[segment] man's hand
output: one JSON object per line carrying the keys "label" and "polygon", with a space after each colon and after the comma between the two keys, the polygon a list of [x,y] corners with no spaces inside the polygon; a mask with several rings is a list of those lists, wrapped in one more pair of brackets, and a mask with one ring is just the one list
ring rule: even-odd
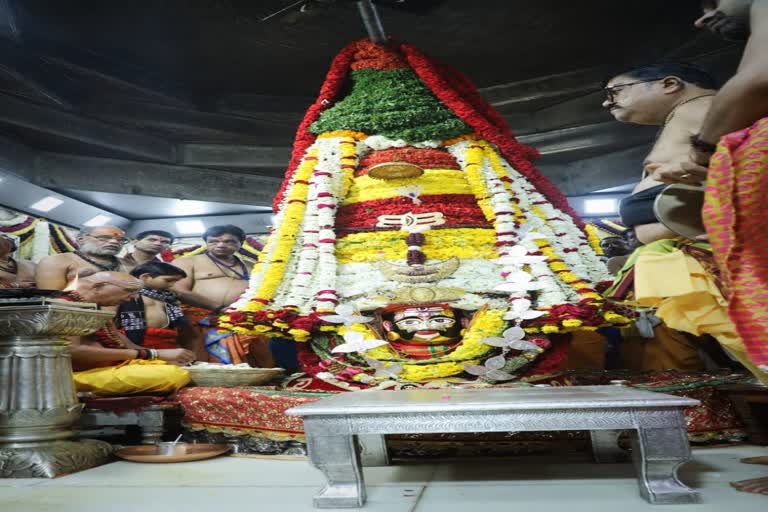
{"label": "man's hand", "polygon": [[183,349],[159,349],[157,352],[158,359],[174,365],[183,366],[187,365],[195,360],[195,354],[189,350]]}
{"label": "man's hand", "polygon": [[657,169],[654,174],[654,178],[665,183],[679,183],[693,185],[703,183],[706,179],[708,170],[706,166],[691,162],[683,162],[678,165],[666,166],[662,166]]}

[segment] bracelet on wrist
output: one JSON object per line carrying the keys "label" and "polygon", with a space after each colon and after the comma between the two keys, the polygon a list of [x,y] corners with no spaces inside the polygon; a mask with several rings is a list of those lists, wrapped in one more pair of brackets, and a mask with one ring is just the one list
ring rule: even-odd
{"label": "bracelet on wrist", "polygon": [[705,141],[701,139],[699,134],[691,136],[690,141],[691,146],[698,151],[705,153],[714,153],[716,149],[716,144]]}

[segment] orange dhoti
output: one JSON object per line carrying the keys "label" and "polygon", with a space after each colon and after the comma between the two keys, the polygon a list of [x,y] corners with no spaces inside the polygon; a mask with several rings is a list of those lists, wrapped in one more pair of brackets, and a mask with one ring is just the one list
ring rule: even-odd
{"label": "orange dhoti", "polygon": [[198,360],[216,363],[235,364],[246,362],[252,366],[259,367],[274,367],[275,364],[268,347],[268,340],[262,336],[246,335],[230,331],[223,330],[210,325],[210,317],[215,314],[210,310],[189,306],[184,306],[185,315],[199,334],[199,338],[196,342],[195,350]]}
{"label": "orange dhoti", "polygon": [[146,348],[157,349],[174,349],[179,348],[178,341],[178,334],[175,329],[161,328],[146,328],[142,346]]}

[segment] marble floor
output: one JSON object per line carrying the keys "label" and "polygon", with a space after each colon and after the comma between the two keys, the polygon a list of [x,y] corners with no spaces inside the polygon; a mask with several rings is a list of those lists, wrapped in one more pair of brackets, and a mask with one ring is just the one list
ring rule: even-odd
{"label": "marble floor", "polygon": [[[303,460],[275,460],[239,457],[223,457],[206,461],[172,464],[145,464],[117,462],[54,480],[26,479],[0,479],[0,512],[226,512],[230,511],[283,512],[311,511],[312,495],[322,486],[322,475]],[[645,503],[639,496],[632,466],[628,464],[594,464],[580,453],[565,460],[546,456],[529,456],[505,460],[427,463],[364,469],[369,499],[364,510],[374,512],[471,512],[508,510],[574,512],[663,510]],[[701,504],[669,506],[673,512],[754,512],[768,510],[768,497],[737,492],[728,485],[728,481],[768,476],[768,467],[738,463],[740,458],[768,454],[767,447],[740,446],[694,450],[694,460],[681,471],[681,477],[687,484],[700,490],[703,500]]]}

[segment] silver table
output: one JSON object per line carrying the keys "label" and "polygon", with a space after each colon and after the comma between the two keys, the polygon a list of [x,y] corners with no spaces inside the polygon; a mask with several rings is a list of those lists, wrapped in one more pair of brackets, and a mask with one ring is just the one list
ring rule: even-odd
{"label": "silver table", "polygon": [[[624,453],[618,446],[617,439],[622,430],[631,430],[632,456],[637,470],[641,497],[653,504],[696,503],[699,497],[697,492],[681,483],[677,476],[677,469],[691,458],[682,408],[699,404],[698,400],[618,386],[585,386],[579,387],[473,389],[388,391],[368,391],[343,393],[290,409],[287,414],[303,417],[310,462],[325,474],[328,483],[313,500],[316,508],[355,508],[364,506],[366,498],[361,465],[386,464],[383,434],[590,430],[594,453],[598,462],[618,461]],[[371,454],[374,464],[361,464],[360,440]]]}

